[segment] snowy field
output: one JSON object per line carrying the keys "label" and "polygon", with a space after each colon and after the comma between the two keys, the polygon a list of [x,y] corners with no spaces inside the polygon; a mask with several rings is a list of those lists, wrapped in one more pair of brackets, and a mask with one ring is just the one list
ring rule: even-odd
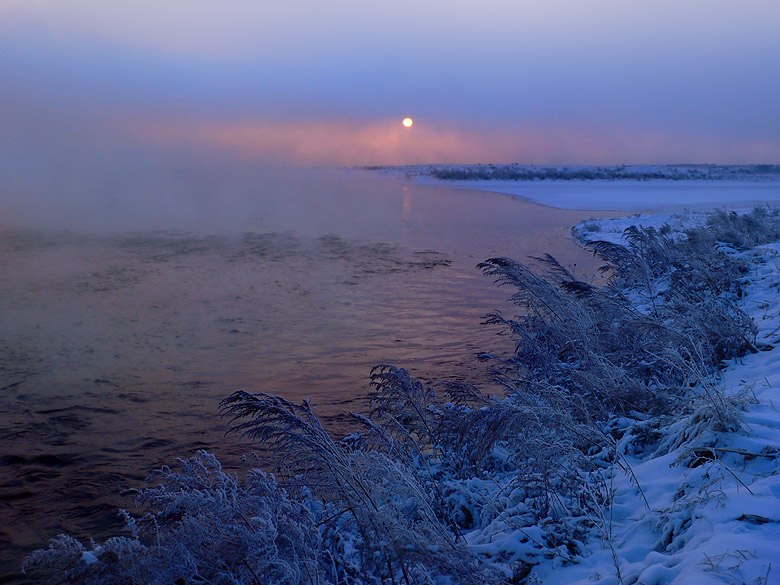
{"label": "snowy field", "polygon": [[407,176],[418,183],[448,186],[506,194],[539,204],[560,209],[587,210],[642,211],[679,208],[705,209],[721,206],[748,206],[780,202],[780,166],[772,165],[725,166],[703,165],[644,165],[612,167],[534,167],[514,165],[473,165],[443,166],[386,167],[378,170],[384,173]]}
{"label": "snowy field", "polygon": [[[693,208],[709,208],[723,205],[734,206],[746,206],[780,202],[780,183],[725,182],[727,183],[650,181],[644,182],[616,181],[596,181],[584,182],[578,181],[533,183],[502,181],[447,181],[446,184],[463,188],[481,190],[512,195],[539,204],[560,209],[635,211],[686,207]],[[420,177],[418,181],[426,183],[445,183],[439,180]]]}

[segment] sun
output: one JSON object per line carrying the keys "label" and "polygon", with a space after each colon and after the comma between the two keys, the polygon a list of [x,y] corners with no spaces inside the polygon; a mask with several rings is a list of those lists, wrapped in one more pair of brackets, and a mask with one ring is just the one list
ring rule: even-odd
{"label": "sun", "polygon": [[402,124],[403,126],[407,128],[411,128],[413,126],[414,122],[412,118],[407,117],[403,119]]}

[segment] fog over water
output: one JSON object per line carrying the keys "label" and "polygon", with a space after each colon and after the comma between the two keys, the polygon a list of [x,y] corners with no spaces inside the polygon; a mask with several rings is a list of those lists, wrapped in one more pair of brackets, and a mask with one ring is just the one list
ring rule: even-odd
{"label": "fog over water", "polygon": [[114,509],[131,505],[117,493],[140,483],[150,470],[203,447],[215,451],[230,465],[252,447],[233,436],[224,437],[225,423],[218,416],[218,402],[237,388],[277,393],[296,401],[308,397],[333,429],[345,429],[346,412],[364,410],[370,368],[377,363],[396,363],[427,379],[452,377],[484,383],[484,365],[474,359],[479,351],[508,349],[506,340],[478,324],[488,311],[504,308],[509,291],[498,290],[474,268],[479,261],[494,255],[524,256],[550,251],[581,274],[593,270],[592,258],[566,239],[569,226],[590,213],[551,210],[502,195],[451,189],[355,171],[304,169],[260,169],[216,161],[199,167],[185,165],[172,173],[130,175],[123,190],[87,191],[67,197],[4,199],[4,224],[0,232],[0,433],[0,573],[16,581],[20,556],[64,530],[82,538],[106,536],[121,525]]}

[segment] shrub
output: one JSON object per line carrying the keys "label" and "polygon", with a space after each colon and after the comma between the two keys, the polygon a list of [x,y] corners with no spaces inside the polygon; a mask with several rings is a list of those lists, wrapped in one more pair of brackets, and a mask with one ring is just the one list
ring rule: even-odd
{"label": "shrub", "polygon": [[224,472],[214,456],[200,451],[194,458],[179,460],[180,472],[164,467],[151,476],[149,486],[136,491],[136,503],[146,512],[138,521],[125,514],[128,537],[112,538],[99,545],[93,543],[90,551],[70,536],[61,535],[52,541],[48,549],[35,552],[25,560],[24,569],[29,572],[42,572],[49,575],[49,583],[120,584],[172,584],[209,583],[229,585],[248,584],[281,585],[320,582],[320,576],[325,570],[322,543],[312,513],[303,503],[291,500],[272,477],[256,469],[249,470],[243,481]]}

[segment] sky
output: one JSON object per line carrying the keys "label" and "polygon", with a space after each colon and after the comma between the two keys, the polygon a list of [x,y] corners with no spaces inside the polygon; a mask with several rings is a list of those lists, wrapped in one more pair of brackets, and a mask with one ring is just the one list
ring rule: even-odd
{"label": "sky", "polygon": [[[345,165],[455,163],[596,164],[712,163],[780,163],[780,34],[780,4],[774,0],[656,0],[650,3],[631,0],[396,0],[392,2],[371,0],[211,0],[0,0],[0,173],[30,180],[44,166],[65,175],[83,167],[118,168],[133,161],[171,157],[229,157],[266,165]],[[409,130],[400,125],[406,115],[416,120]]]}

